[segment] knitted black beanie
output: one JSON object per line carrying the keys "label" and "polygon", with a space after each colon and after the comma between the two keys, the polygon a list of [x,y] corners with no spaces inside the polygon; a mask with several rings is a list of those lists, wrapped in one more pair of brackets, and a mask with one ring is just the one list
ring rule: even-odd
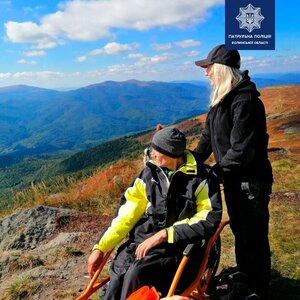
{"label": "knitted black beanie", "polygon": [[173,158],[177,158],[183,155],[184,152],[186,148],[186,137],[181,131],[174,127],[165,127],[154,134],[151,145],[154,149],[163,154]]}

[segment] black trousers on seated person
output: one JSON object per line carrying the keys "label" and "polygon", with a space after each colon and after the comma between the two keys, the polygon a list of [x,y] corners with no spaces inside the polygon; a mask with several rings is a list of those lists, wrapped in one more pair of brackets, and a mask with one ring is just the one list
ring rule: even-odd
{"label": "black trousers on seated person", "polygon": [[263,299],[267,299],[270,277],[271,264],[270,253],[270,249],[268,237],[269,213],[268,207],[272,184],[259,181],[247,182],[243,182],[232,180],[224,180],[224,190],[226,203],[230,220],[230,226],[235,237],[235,248],[236,260],[239,271],[245,273],[248,279],[249,293],[256,293]]}
{"label": "black trousers on seated person", "polygon": [[[126,243],[120,247],[111,267],[110,274],[110,280],[103,300],[125,300],[128,296],[141,287],[146,285],[155,287],[163,295],[167,294],[176,271],[182,257],[182,251],[180,251],[180,255],[170,249],[162,248],[151,249],[148,255],[140,260],[136,260],[134,252],[135,254],[136,245],[133,243]],[[198,263],[194,264],[195,260],[190,260],[189,266],[186,267],[189,271],[190,283],[194,277],[198,269]],[[188,282],[186,282],[181,284],[187,287]],[[198,254],[196,260],[201,260]]]}

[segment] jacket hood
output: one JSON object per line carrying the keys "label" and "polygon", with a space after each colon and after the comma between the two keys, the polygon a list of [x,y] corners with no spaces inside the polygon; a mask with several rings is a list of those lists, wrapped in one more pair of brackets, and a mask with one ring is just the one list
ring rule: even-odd
{"label": "jacket hood", "polygon": [[260,96],[260,94],[257,89],[255,83],[251,81],[248,70],[247,70],[243,72],[243,78],[241,82],[240,82],[234,87],[233,88],[231,92],[233,93],[237,91],[240,93],[251,93],[258,97]]}

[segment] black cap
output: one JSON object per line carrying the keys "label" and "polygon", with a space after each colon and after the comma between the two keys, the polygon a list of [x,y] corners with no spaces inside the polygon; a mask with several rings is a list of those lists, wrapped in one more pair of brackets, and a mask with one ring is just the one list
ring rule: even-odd
{"label": "black cap", "polygon": [[156,132],[152,139],[152,141],[151,146],[156,150],[161,153],[165,155],[173,158],[177,158],[183,155],[186,147],[186,138],[184,134],[178,129],[174,127],[166,127]]}
{"label": "black cap", "polygon": [[235,68],[240,68],[240,60],[241,60],[239,52],[236,50],[228,50],[226,49],[224,44],[215,47],[211,50],[206,59],[200,60],[195,62],[196,65],[205,68],[209,65],[214,64],[212,63],[217,63],[229,66]]}

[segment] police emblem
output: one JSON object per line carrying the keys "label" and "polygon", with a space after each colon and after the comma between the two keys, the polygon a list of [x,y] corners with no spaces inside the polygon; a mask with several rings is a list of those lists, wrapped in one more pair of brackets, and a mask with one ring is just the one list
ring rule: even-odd
{"label": "police emblem", "polygon": [[255,7],[251,4],[249,4],[245,7],[240,7],[239,10],[239,14],[236,18],[236,19],[239,23],[239,28],[249,30],[247,31],[251,33],[254,29],[260,29],[261,27],[261,23],[264,19],[264,17],[261,13],[261,8],[257,7]]}

